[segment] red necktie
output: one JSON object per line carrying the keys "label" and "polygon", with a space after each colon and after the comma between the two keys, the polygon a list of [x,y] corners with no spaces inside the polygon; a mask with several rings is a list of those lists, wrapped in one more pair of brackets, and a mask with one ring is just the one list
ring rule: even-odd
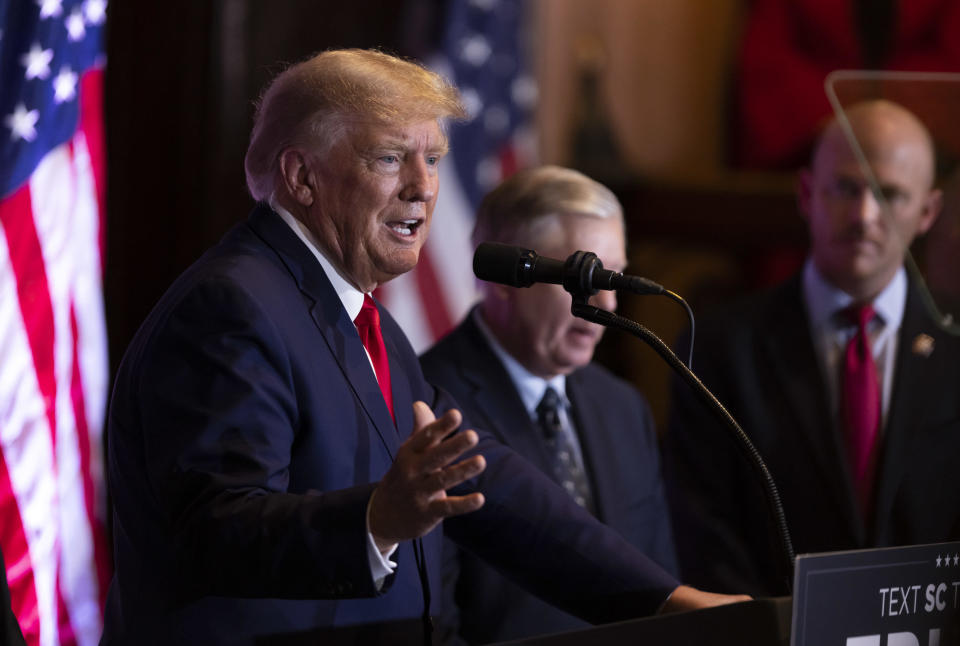
{"label": "red necktie", "polygon": [[844,315],[858,327],[846,348],[843,378],[843,414],[849,463],[861,508],[865,518],[869,516],[871,506],[878,451],[881,408],[880,390],[878,376],[872,353],[867,327],[875,313],[872,305],[863,305],[844,310]]}
{"label": "red necktie", "polygon": [[379,313],[370,295],[366,294],[364,298],[363,305],[354,322],[361,340],[367,351],[372,362],[379,386],[392,418],[396,424],[393,407],[392,392],[388,359],[381,331]]}

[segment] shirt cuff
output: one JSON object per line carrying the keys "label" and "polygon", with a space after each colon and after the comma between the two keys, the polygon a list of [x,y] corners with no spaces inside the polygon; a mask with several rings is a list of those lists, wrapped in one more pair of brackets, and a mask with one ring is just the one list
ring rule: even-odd
{"label": "shirt cuff", "polygon": [[396,562],[389,560],[396,550],[398,545],[394,543],[385,554],[381,552],[377,546],[369,526],[369,517],[370,507],[368,502],[366,517],[366,527],[367,549],[368,561],[372,578],[377,592],[381,591],[386,578],[394,573],[397,566]]}

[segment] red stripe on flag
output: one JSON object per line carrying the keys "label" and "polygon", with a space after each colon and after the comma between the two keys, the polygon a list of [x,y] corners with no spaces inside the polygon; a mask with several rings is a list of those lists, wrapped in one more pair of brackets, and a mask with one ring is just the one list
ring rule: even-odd
{"label": "red stripe on flag", "polygon": [[24,529],[17,500],[14,494],[5,459],[0,451],[0,532],[0,543],[3,547],[3,555],[6,567],[6,575],[10,593],[12,610],[19,624],[28,645],[39,645],[40,629],[39,610],[33,570]]}
{"label": "red stripe on flag", "polygon": [[92,69],[83,74],[80,85],[79,102],[80,113],[79,118],[79,129],[83,131],[88,148],[95,182],[100,224],[98,237],[101,265],[101,271],[104,266],[106,219],[106,158],[103,119],[103,78],[104,74],[102,69]]}
{"label": "red stripe on flag", "polygon": [[105,528],[96,516],[96,502],[97,494],[91,470],[91,440],[87,421],[83,387],[79,361],[79,349],[78,326],[74,306],[71,301],[70,319],[73,342],[72,358],[71,395],[76,423],[77,438],[83,487],[85,509],[93,543],[95,567],[96,567],[100,607],[102,613],[105,607],[106,595],[110,575],[109,556],[106,548],[107,544]]}
{"label": "red stripe on flag", "polygon": [[438,281],[431,258],[425,246],[421,252],[414,275],[427,321],[434,339],[439,339],[452,329],[453,325],[444,294]]}
{"label": "red stripe on flag", "polygon": [[499,159],[501,171],[501,179],[505,180],[515,173],[519,168],[519,162],[516,148],[512,145],[506,145],[499,151]]}
{"label": "red stripe on flag", "polygon": [[52,446],[55,454],[56,448],[56,414],[55,407],[57,387],[55,374],[54,351],[55,331],[53,309],[40,242],[33,218],[29,183],[0,203],[0,225],[4,229],[12,268],[17,286],[19,305],[30,345],[34,366],[50,429]]}

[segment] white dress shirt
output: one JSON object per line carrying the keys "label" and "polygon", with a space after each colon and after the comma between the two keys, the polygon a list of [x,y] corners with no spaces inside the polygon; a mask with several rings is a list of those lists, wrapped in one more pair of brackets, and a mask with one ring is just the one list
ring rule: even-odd
{"label": "white dress shirt", "polygon": [[548,387],[552,387],[560,396],[563,403],[560,413],[562,431],[573,450],[576,463],[583,469],[584,465],[581,448],[570,414],[570,403],[565,391],[566,375],[557,375],[549,379],[545,379],[530,372],[504,349],[483,320],[478,308],[472,314],[475,322],[496,356],[503,365],[511,379],[535,427],[539,426],[537,408]]}
{"label": "white dress shirt", "polygon": [[[828,283],[809,258],[803,268],[803,292],[815,348],[828,390],[830,409],[835,418],[839,413],[842,363],[847,344],[856,332],[856,327],[845,322],[838,316],[839,312],[853,303],[853,297]],[[868,326],[868,334],[881,388],[881,433],[885,424],[890,403],[895,370],[895,359],[906,301],[907,281],[905,270],[901,267],[890,282],[872,302],[876,315]]]}

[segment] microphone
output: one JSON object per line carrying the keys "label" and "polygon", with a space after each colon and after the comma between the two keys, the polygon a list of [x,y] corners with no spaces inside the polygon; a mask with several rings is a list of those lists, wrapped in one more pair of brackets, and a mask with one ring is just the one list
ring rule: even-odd
{"label": "microphone", "polygon": [[601,260],[592,252],[577,251],[564,261],[538,255],[535,251],[516,246],[490,242],[483,242],[476,248],[473,263],[473,269],[476,277],[482,280],[518,287],[528,287],[535,283],[562,284],[566,290],[576,295],[593,295],[599,290],[626,290],[638,294],[649,294],[658,295],[666,292],[665,288],[648,279],[604,269]]}

